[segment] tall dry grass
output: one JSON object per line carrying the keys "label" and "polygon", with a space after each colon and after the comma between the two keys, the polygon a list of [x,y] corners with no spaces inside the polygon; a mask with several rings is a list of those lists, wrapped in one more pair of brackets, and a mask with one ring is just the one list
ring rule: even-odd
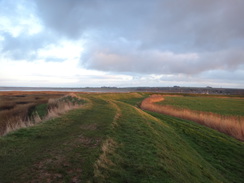
{"label": "tall dry grass", "polygon": [[43,119],[46,120],[56,117],[60,116],[62,114],[66,113],[66,112],[76,108],[80,107],[80,105],[71,103],[72,102],[57,102],[57,104],[50,108],[48,111],[47,116]]}
{"label": "tall dry grass", "polygon": [[11,128],[14,128],[18,126],[25,125],[21,122],[25,121],[29,121],[28,116],[27,118],[30,109],[35,106],[33,103],[29,103],[31,104],[17,105],[12,108],[8,110],[1,110],[0,113],[0,135],[1,135],[5,134],[9,132]]}
{"label": "tall dry grass", "polygon": [[6,130],[7,126],[14,126],[15,123],[17,127],[20,121],[29,121],[28,117],[29,117],[36,105],[47,103],[49,98],[59,98],[65,95],[63,94],[65,93],[51,92],[33,92],[11,91],[3,91],[5,92],[0,92],[0,135],[4,134]]}
{"label": "tall dry grass", "polygon": [[152,95],[151,97],[144,99],[140,106],[142,109],[169,115],[183,119],[190,120],[206,126],[214,129],[231,136],[239,140],[244,141],[244,117],[240,116],[226,116],[214,113],[209,112],[195,111],[187,109],[181,109],[170,106],[165,106],[157,104],[155,103],[161,101],[165,99],[161,96],[159,95]]}
{"label": "tall dry grass", "polygon": [[73,109],[80,107],[80,105],[67,101],[65,101],[59,100],[68,96],[77,97],[76,95],[72,94],[65,96],[61,98],[50,98],[48,101],[48,110],[47,115],[42,118],[39,116],[37,112],[33,114],[30,117],[28,114],[29,109],[35,105],[33,104],[29,105],[28,107],[24,106],[19,106],[19,108],[11,111],[5,112],[4,113],[5,117],[0,129],[0,136],[6,135],[10,132],[17,130],[21,128],[24,128],[32,126],[44,121],[57,117]]}

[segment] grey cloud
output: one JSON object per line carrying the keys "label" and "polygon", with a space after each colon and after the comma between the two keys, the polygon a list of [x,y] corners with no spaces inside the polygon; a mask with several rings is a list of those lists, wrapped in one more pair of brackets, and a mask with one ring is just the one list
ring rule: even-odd
{"label": "grey cloud", "polygon": [[244,5],[244,0],[207,0],[203,1],[189,0],[176,1],[166,0],[156,0],[152,1],[144,0],[126,0],[122,1],[106,0],[34,0],[35,4],[31,6],[35,15],[39,17],[44,26],[44,31],[40,34],[33,36],[21,35],[15,38],[7,34],[4,35],[3,51],[11,53],[13,58],[19,59],[26,55],[30,57],[35,57],[35,50],[50,42],[54,43],[59,39],[64,37],[75,40],[82,39],[87,41],[81,59],[81,64],[87,68],[113,72],[157,74],[177,74],[196,75],[211,70],[215,70],[234,71],[243,66],[244,34],[244,24],[241,22],[244,15],[243,9]]}
{"label": "grey cloud", "polygon": [[243,67],[242,70],[230,71],[219,70],[215,71],[207,71],[201,74],[200,77],[204,79],[208,79],[221,80],[227,82],[227,81],[230,82],[238,82],[244,84],[244,76]]}
{"label": "grey cloud", "polygon": [[[117,35],[122,32],[128,34],[130,29],[133,30],[137,27],[142,23],[137,17],[147,13],[142,10],[147,10],[144,8],[149,8],[144,4],[152,4],[145,1],[125,1],[121,2],[117,1],[106,1],[92,0],[94,1],[86,0],[55,0],[51,1],[47,0],[36,0],[37,6],[38,14],[42,19],[43,23],[48,27],[57,32],[70,38],[79,38],[83,33],[88,31],[99,30],[99,34],[102,31],[109,32],[109,34],[113,34]],[[144,7],[142,9],[137,7]],[[140,3],[140,6],[137,5]]]}
{"label": "grey cloud", "polygon": [[[90,39],[86,50],[86,54],[82,57],[83,64],[88,68],[106,71],[110,71],[129,73],[139,73],[158,74],[167,73],[198,74],[210,70],[228,70],[232,71],[236,70],[242,66],[244,61],[244,56],[243,52],[244,46],[244,25],[240,21],[240,17],[244,16],[242,9],[244,1],[236,0],[231,2],[226,0],[220,1],[198,1],[191,0],[174,3],[174,1],[156,1],[156,6],[151,6],[143,10],[150,13],[144,15],[143,13],[138,17],[134,17],[132,12],[127,12],[131,17],[128,21],[128,25],[138,19],[139,28],[134,32],[129,29],[135,28],[132,26],[127,27],[122,24],[121,30],[112,34],[109,31],[100,33],[101,37],[94,37],[97,39]],[[196,54],[197,58],[192,55]]]}
{"label": "grey cloud", "polygon": [[227,70],[232,71],[237,70],[243,67],[244,65],[244,53],[242,49],[231,49],[227,50],[221,50],[219,51],[202,54],[201,65],[201,67],[205,70]]}
{"label": "grey cloud", "polygon": [[244,17],[244,12],[242,8],[244,5],[244,1],[240,0],[218,0],[214,1],[208,0],[204,1],[184,0],[178,2],[166,0],[156,0],[152,1],[142,0],[136,0],[132,1],[126,0],[122,1],[102,0],[51,0],[35,0],[36,6],[32,7],[33,11],[40,19],[47,30],[53,31],[60,37],[65,36],[72,39],[85,38],[101,37],[106,40],[111,39],[116,39],[121,36],[129,40],[141,42],[140,49],[151,49],[170,50],[176,52],[203,51],[215,51],[220,49],[227,49],[234,46],[239,48],[244,46],[244,24],[241,23],[241,17]]}
{"label": "grey cloud", "polygon": [[98,34],[111,38],[124,37],[130,40],[134,40],[141,41],[141,48],[148,49],[152,48],[171,49],[178,49],[175,51],[186,51],[193,49],[199,51],[210,50],[214,50],[225,47],[233,46],[234,42],[240,39],[243,41],[244,31],[244,24],[241,23],[241,17],[244,17],[244,13],[242,9],[244,5],[244,1],[240,0],[218,0],[214,1],[208,0],[204,1],[186,0],[178,2],[166,0],[161,1],[159,0],[152,1],[142,0],[128,1],[130,0],[118,1],[107,0],[101,1],[95,0],[91,1],[85,0],[55,0],[51,1],[47,0],[36,0],[38,13],[45,24],[50,28],[63,35],[73,38],[77,38],[92,31],[98,31]]}
{"label": "grey cloud", "polygon": [[[198,61],[197,55],[193,53],[183,54],[175,54],[171,52],[160,52],[156,50],[144,51],[132,50],[128,50],[126,55],[121,52],[111,52],[108,50],[98,50],[90,54],[92,55],[86,55],[86,58],[81,58],[87,60],[83,63],[85,67],[100,70],[106,71],[110,71],[128,73],[154,74],[182,73],[189,74],[195,73],[197,70],[197,64],[194,63]],[[188,69],[190,65],[191,69]]]}
{"label": "grey cloud", "polygon": [[[231,1],[225,0],[209,1],[211,0],[203,1],[188,0],[179,2],[171,1],[163,1],[157,12],[159,18],[157,18],[148,25],[149,29],[151,28],[154,32],[149,39],[153,40],[157,40],[162,43],[164,42],[179,45],[179,49],[184,50],[184,47],[193,50],[201,51],[204,50],[212,50],[234,46],[231,44],[234,40],[243,39],[244,33],[244,25],[240,21],[240,17],[244,16],[244,11],[240,8],[244,6],[244,1],[237,0]],[[160,16],[160,10],[164,12]]]}
{"label": "grey cloud", "polygon": [[31,36],[24,34],[18,37],[14,37],[8,33],[4,33],[4,39],[2,42],[2,53],[6,54],[9,58],[12,58],[16,60],[26,59],[29,60],[33,60],[37,58],[37,50],[44,47],[46,45],[50,43],[52,43],[56,41],[55,36],[51,35],[48,36],[48,33],[42,33]]}
{"label": "grey cloud", "polygon": [[104,71],[129,73],[152,74],[168,74],[172,73],[175,74],[179,73],[189,75],[194,75],[210,70],[227,70],[232,71],[237,70],[244,65],[243,59],[244,55],[242,49],[232,49],[222,50],[211,52],[190,52],[180,53],[169,51],[164,51],[155,49],[151,49],[143,50],[139,48],[140,44],[137,42],[132,42],[128,41],[123,38],[120,38],[115,41],[110,41],[104,42],[100,45],[94,44],[89,45],[88,51],[81,58],[83,66],[84,66],[90,69],[95,69]]}

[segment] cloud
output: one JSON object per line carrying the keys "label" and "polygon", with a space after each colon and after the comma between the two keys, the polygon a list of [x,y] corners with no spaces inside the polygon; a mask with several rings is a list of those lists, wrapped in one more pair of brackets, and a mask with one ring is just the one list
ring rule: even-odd
{"label": "cloud", "polygon": [[[74,87],[87,86],[91,86],[89,82],[93,81],[94,84],[98,77],[101,82],[96,84],[106,83],[108,81],[103,77],[107,73],[89,70],[77,67],[78,63],[78,60],[66,60],[61,62],[41,60],[36,60],[31,62],[24,60],[19,60],[15,61],[6,59],[2,59],[0,54],[0,85],[5,86],[48,86],[52,87],[61,86]],[[95,79],[92,78],[95,77]]]}
{"label": "cloud", "polygon": [[[184,0],[180,2],[154,0],[156,1],[138,0],[132,1],[126,0],[122,2],[107,0],[102,1],[94,0],[51,0],[36,0],[30,3],[23,1],[18,4],[11,2],[4,1],[3,6],[14,9],[12,13],[7,12],[3,7],[6,17],[11,14],[11,20],[13,25],[18,24],[19,20],[27,20],[33,24],[34,20],[38,21],[43,28],[40,39],[53,42],[55,37],[61,39],[66,38],[75,40],[82,39],[95,44],[101,45],[108,40],[116,40],[121,37],[132,42],[140,42],[139,48],[143,50],[155,50],[170,51],[176,53],[203,52],[207,52],[223,50],[234,48],[242,49],[244,46],[244,25],[240,21],[240,17],[244,16],[242,9],[244,2],[240,0],[219,0],[213,1],[207,0],[202,2],[191,0]],[[29,42],[25,33],[16,37],[12,35],[15,39],[10,39],[7,34],[6,42],[12,42],[18,45],[22,40],[35,49],[35,37],[30,37]],[[27,24],[28,29],[34,29],[31,24]],[[24,30],[22,24],[17,27]],[[42,40],[39,45],[43,47]],[[20,16],[22,18],[15,18]],[[27,12],[22,15],[23,12]]]}
{"label": "cloud", "polygon": [[154,40],[151,45],[155,44],[155,39],[158,44],[165,42],[171,44],[178,44],[180,49],[180,50],[191,49],[202,51],[208,50],[209,51],[221,48],[225,49],[233,46],[233,42],[238,41],[239,38],[243,40],[244,32],[244,25],[240,21],[240,17],[244,16],[242,9],[244,2],[239,0],[230,1],[226,0],[220,0],[214,1],[208,0],[199,2],[194,0],[186,0],[175,3],[174,1],[162,1],[155,14],[154,18],[148,26],[152,31],[151,35],[149,35],[150,40]]}
{"label": "cloud", "polygon": [[95,44],[88,48],[88,51],[81,58],[83,66],[87,68],[100,70],[105,71],[115,72],[147,74],[177,74],[196,75],[209,70],[226,70],[233,71],[238,69],[244,65],[243,59],[244,55],[242,49],[234,49],[220,50],[209,52],[191,52],[179,53],[171,51],[165,51],[157,49],[140,49],[140,45],[136,42],[131,42],[121,38],[120,38],[115,41],[101,41],[101,45]]}
{"label": "cloud", "polygon": [[39,19],[35,14],[35,4],[32,2],[28,2],[24,0],[21,0],[17,2],[13,0],[5,1],[7,0],[2,0],[0,3],[0,37],[3,39],[0,39],[0,49],[1,55],[5,55],[6,57],[11,58],[15,60],[19,60],[23,59],[32,60],[37,58],[37,50],[52,42],[53,43],[57,37],[44,29]]}
{"label": "cloud", "polygon": [[17,60],[25,59],[29,60],[33,60],[37,58],[37,53],[38,49],[42,48],[51,43],[56,42],[56,41],[53,36],[49,36],[46,34],[36,34],[31,36],[26,34],[22,34],[21,36],[17,37],[15,37],[7,33],[4,33],[3,36],[4,36],[4,40],[2,42],[2,53],[6,55],[8,57]]}
{"label": "cloud", "polygon": [[26,34],[26,33],[30,35],[35,34],[41,31],[42,27],[40,23],[38,18],[35,15],[35,5],[33,2],[29,2],[24,0],[20,0],[17,2],[13,0],[3,0],[1,1],[0,2],[0,32],[9,33],[12,37],[17,37],[24,33]]}
{"label": "cloud", "polygon": [[195,73],[194,68],[190,71],[188,67],[190,65],[194,66],[197,61],[198,55],[194,53],[179,54],[175,54],[171,52],[147,51],[139,52],[141,51],[129,52],[125,55],[118,52],[110,52],[106,50],[99,50],[101,51],[92,52],[92,55],[89,55],[89,59],[87,61],[85,65],[87,68],[91,68],[99,70],[117,72],[132,73],[157,74],[180,73]]}
{"label": "cloud", "polygon": [[[13,0],[1,0],[0,5],[0,55],[18,62],[24,60],[35,62],[41,59],[47,62],[54,62],[61,63],[75,59],[81,63],[77,67],[92,70],[96,70],[112,74],[120,81],[117,76],[122,76],[126,75],[131,78],[128,82],[135,80],[137,84],[145,81],[135,77],[148,78],[152,84],[153,80],[162,82],[157,78],[162,75],[181,80],[185,79],[195,81],[193,78],[206,80],[218,78],[225,75],[220,73],[239,73],[243,72],[244,46],[244,25],[241,21],[244,16],[244,1],[240,0],[207,0],[203,1],[187,0],[182,0],[178,2],[166,0],[156,0],[152,1],[144,0],[126,0],[122,1],[104,0],[37,0],[29,1],[21,0],[17,2]],[[243,77],[243,74],[236,74],[236,76]],[[230,77],[234,81],[236,77]]]}
{"label": "cloud", "polygon": [[211,71],[207,71],[204,73],[202,73],[200,77],[204,79],[212,80],[216,80],[218,81],[230,83],[233,82],[233,83],[238,82],[242,84],[244,84],[244,79],[243,81],[244,75],[243,68],[235,71],[225,71],[221,70]]}
{"label": "cloud", "polygon": [[244,33],[244,26],[240,21],[240,17],[244,16],[244,13],[240,7],[244,6],[244,1],[234,0],[233,2],[227,1],[204,1],[202,2],[190,0],[177,3],[170,1],[155,1],[148,6],[141,6],[140,9],[142,13],[138,16],[132,9],[136,8],[132,5],[131,9],[127,10],[114,6],[112,11],[116,10],[115,15],[119,14],[119,17],[123,16],[127,23],[123,22],[118,18],[119,25],[113,22],[114,21],[103,24],[106,29],[107,26],[106,32],[98,26],[99,32],[92,32],[88,38],[88,44],[85,51],[86,53],[81,59],[83,66],[92,69],[96,69],[104,71],[124,72],[127,73],[166,74],[171,73],[175,74],[179,73],[184,74],[198,74],[210,70],[225,70],[234,71],[243,65]]}
{"label": "cloud", "polygon": [[239,18],[244,16],[243,10],[244,2],[240,0],[218,0],[214,1],[208,0],[199,2],[194,0],[184,0],[177,3],[173,1],[166,1],[154,0],[156,1],[138,0],[132,1],[126,0],[122,2],[107,0],[101,1],[95,0],[91,1],[85,0],[55,0],[51,1],[45,0],[36,0],[37,6],[37,13],[44,25],[60,34],[76,39],[91,33],[93,33],[112,38],[123,37],[129,40],[136,40],[141,42],[142,48],[159,48],[164,49],[173,48],[182,51],[190,51],[187,49],[202,50],[214,50],[220,47],[225,48],[235,45],[239,39],[243,40],[244,32],[244,26]]}
{"label": "cloud", "polygon": [[[90,31],[98,31],[99,33],[103,32],[110,32],[107,34],[114,34],[115,37],[119,34],[125,34],[127,35],[132,33],[135,34],[137,30],[138,32],[140,27],[143,27],[144,17],[151,13],[152,9],[156,4],[145,1],[129,1],[127,0],[122,2],[116,1],[106,0],[102,1],[98,0],[71,0],[73,1],[65,0],[54,0],[50,2],[49,0],[36,0],[37,8],[37,15],[41,18],[44,25],[59,34],[64,35],[70,38],[76,39],[85,34],[89,34]],[[146,10],[150,8],[149,12]],[[138,2],[140,4],[138,7]],[[141,18],[138,16],[142,16]]]}

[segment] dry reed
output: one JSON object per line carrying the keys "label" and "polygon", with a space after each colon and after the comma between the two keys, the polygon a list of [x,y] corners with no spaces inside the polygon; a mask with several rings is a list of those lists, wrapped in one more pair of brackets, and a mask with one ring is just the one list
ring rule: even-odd
{"label": "dry reed", "polygon": [[[15,91],[11,92],[7,91],[8,92],[0,92],[0,136],[5,133],[6,129],[9,125],[14,126],[14,125],[18,126],[19,121],[29,121],[28,117],[29,117],[36,105],[47,103],[49,98],[59,98],[64,95],[64,93],[52,92],[29,92]],[[37,116],[35,120],[39,120]]]}
{"label": "dry reed", "polygon": [[[19,114],[5,120],[6,121],[0,132],[0,136],[3,136],[9,133],[10,132],[15,131],[21,128],[24,128],[29,127],[44,121],[60,116],[62,114],[66,113],[66,112],[76,108],[80,107],[80,105],[72,103],[73,102],[63,101],[59,99],[61,98],[58,99],[49,99],[48,103],[49,107],[48,111],[46,116],[45,116],[41,119],[37,112],[30,117],[31,116],[26,116],[28,112],[28,108],[25,108],[25,112],[21,113],[22,111]],[[63,97],[61,99],[66,97],[68,96],[77,97],[76,95],[72,94],[71,95],[67,95]]]}
{"label": "dry reed", "polygon": [[195,111],[187,109],[181,109],[170,106],[165,106],[154,103],[164,100],[163,96],[157,95],[152,95],[151,97],[144,99],[142,103],[141,102],[141,107],[142,109],[169,115],[183,119],[190,120],[206,126],[214,129],[231,136],[239,140],[244,141],[244,117],[240,116],[226,116],[214,113],[209,112]]}

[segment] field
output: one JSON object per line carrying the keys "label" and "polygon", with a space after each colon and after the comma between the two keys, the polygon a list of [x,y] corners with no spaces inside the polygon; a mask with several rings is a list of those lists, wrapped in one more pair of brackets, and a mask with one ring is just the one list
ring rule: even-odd
{"label": "field", "polygon": [[[214,129],[232,136],[237,139],[244,141],[244,119],[243,112],[244,114],[243,102],[243,98],[235,99],[237,98],[227,98],[201,97],[191,97],[177,96],[177,97],[158,95],[150,95],[152,96],[144,100],[141,104],[141,108],[147,110],[156,112],[181,118],[182,119],[190,120]],[[228,111],[228,106],[230,108]]]}
{"label": "field", "polygon": [[202,111],[215,113],[223,115],[231,115],[244,116],[244,98],[224,97],[207,97],[179,96],[181,97],[173,96],[166,96],[163,98],[166,99],[159,104],[165,105],[169,105],[174,106],[180,108],[185,108],[198,111]]}
{"label": "field", "polygon": [[153,112],[144,111],[139,108],[141,103],[149,94],[143,93],[100,94],[98,93],[86,94],[81,93],[77,96],[86,101],[81,107],[70,111],[56,118],[51,119],[28,128],[24,128],[0,137],[0,183],[17,182],[111,182],[206,182],[242,182],[244,173],[243,169],[244,163],[243,153],[244,149],[243,142],[224,134],[193,122]]}

